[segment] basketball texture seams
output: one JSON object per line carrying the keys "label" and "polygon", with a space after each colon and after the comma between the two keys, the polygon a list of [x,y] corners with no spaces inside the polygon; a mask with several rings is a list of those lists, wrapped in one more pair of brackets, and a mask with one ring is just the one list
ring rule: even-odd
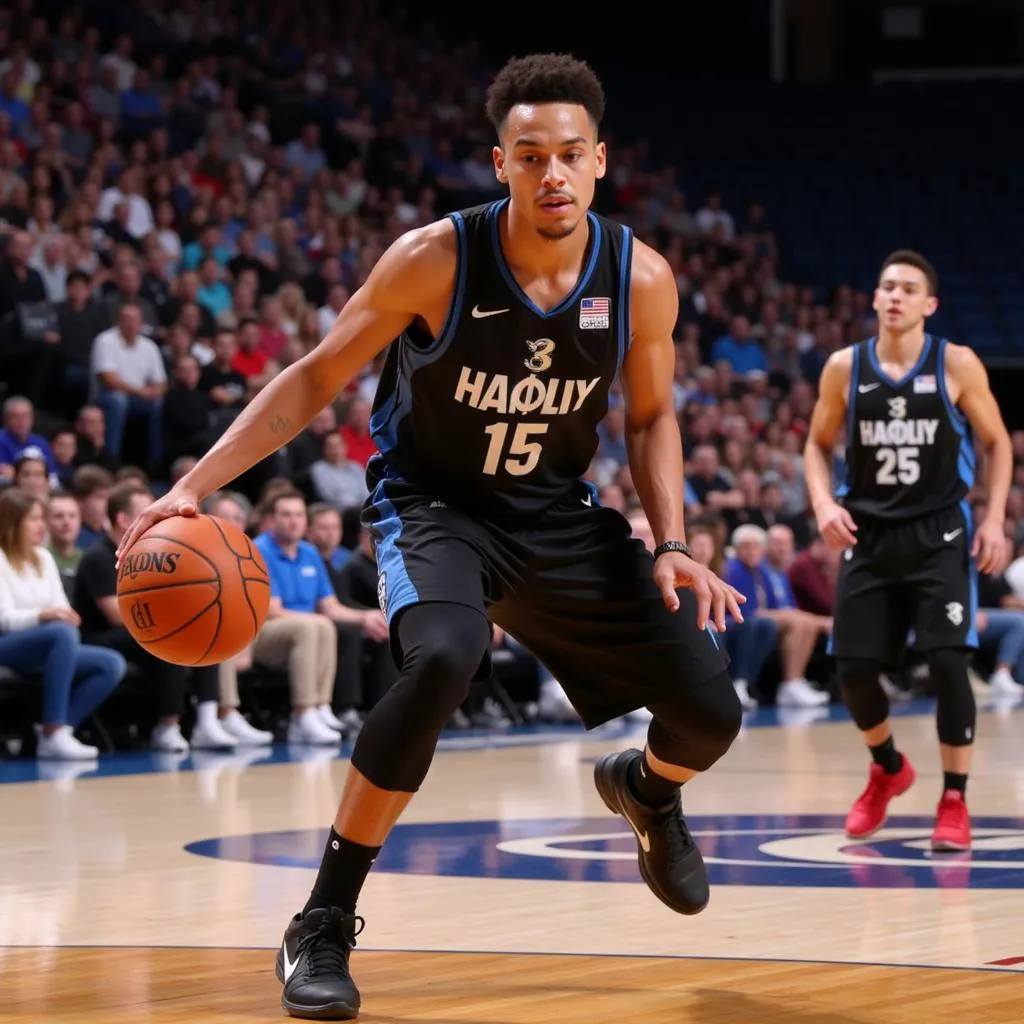
{"label": "basketball texture seams", "polygon": [[241,530],[225,521],[202,515],[167,519],[141,537],[122,558],[118,573],[117,596],[123,622],[136,641],[153,655],[171,663],[189,666],[216,664],[233,657],[251,643],[266,619],[270,595],[269,577],[261,556]]}

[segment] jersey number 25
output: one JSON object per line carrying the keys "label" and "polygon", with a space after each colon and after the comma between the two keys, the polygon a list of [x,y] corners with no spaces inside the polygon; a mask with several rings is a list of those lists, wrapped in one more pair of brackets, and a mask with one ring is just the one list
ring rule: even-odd
{"label": "jersey number 25", "polygon": [[876,473],[876,484],[894,486],[898,484],[912,485],[920,479],[919,447],[902,447],[897,449],[889,448],[879,448],[876,453],[876,459],[880,464]]}

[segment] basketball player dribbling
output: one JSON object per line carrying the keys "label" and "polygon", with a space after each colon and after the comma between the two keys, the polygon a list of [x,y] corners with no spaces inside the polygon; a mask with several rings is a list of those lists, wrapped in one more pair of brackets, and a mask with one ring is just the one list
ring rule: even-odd
{"label": "basketball player dribbling", "polygon": [[[966,850],[972,842],[965,793],[974,741],[976,706],[968,675],[968,650],[977,647],[975,569],[997,574],[1005,568],[1007,553],[1003,524],[1012,471],[1011,443],[981,361],[971,350],[925,333],[925,320],[937,309],[937,276],[931,264],[916,252],[900,251],[885,260],[873,304],[879,318],[878,336],[831,355],[824,369],[805,453],[806,481],[821,534],[834,546],[845,549],[838,578],[832,645],[844,700],[872,755],[869,783],[847,816],[846,833],[853,838],[867,837],[883,826],[890,801],[908,790],[916,777],[912,765],[894,746],[880,673],[901,663],[912,628],[915,647],[926,654],[937,697],[937,728],[944,782],[931,842],[934,851]],[[986,453],[988,513],[975,530],[967,495],[974,483],[976,433]],[[845,422],[848,470],[834,497],[831,487],[832,452],[840,428]]]}
{"label": "basketball player dribbling", "polygon": [[[361,998],[349,972],[349,954],[363,920],[355,915],[357,897],[385,838],[428,772],[439,735],[474,678],[488,671],[492,621],[520,640],[558,678],[588,729],[646,705],[653,715],[644,749],[606,755],[594,769],[599,796],[636,831],[640,872],[655,896],[680,914],[698,914],[710,899],[707,873],[681,813],[680,787],[723,756],[740,728],[741,712],[715,633],[729,614],[739,619],[742,597],[691,557],[684,542],[682,453],[672,391],[678,289],[667,263],[626,228],[589,212],[597,178],[605,174],[605,146],[596,137],[604,106],[603,89],[590,67],[567,56],[542,54],[509,62],[488,92],[487,110],[499,136],[493,163],[511,198],[456,214],[405,235],[385,253],[318,348],[269,384],[193,471],[140,518],[120,550],[161,517],[193,514],[199,501],[287,442],[392,340],[374,406],[371,429],[380,454],[367,467],[371,494],[363,516],[375,539],[380,602],[388,618],[400,679],[369,714],[356,742],[340,805],[311,897],[287,928],[276,962],[284,1007],[295,1016],[345,1020],[357,1014]],[[581,481],[598,444],[596,429],[608,409],[610,384],[621,376],[632,472],[658,546],[652,558],[617,511],[599,507],[594,489]]]}

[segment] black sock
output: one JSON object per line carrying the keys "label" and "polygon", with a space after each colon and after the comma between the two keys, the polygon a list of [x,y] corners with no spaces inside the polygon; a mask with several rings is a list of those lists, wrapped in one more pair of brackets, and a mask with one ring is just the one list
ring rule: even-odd
{"label": "black sock", "polygon": [[965,795],[968,775],[946,771],[944,772],[943,787],[944,791],[954,790],[959,792],[961,795]]}
{"label": "black sock", "polygon": [[895,747],[891,736],[878,746],[869,747],[874,762],[880,765],[887,774],[896,774],[901,770],[903,762],[902,757]]}
{"label": "black sock", "polygon": [[680,788],[681,783],[666,778],[653,771],[643,755],[632,763],[630,767],[628,780],[630,788],[637,799],[647,805],[657,807],[665,804],[673,799]]}
{"label": "black sock", "polygon": [[354,913],[358,897],[371,867],[379,852],[381,847],[367,847],[341,837],[332,826],[317,878],[309,899],[303,909],[303,915],[312,909],[336,906],[350,914]]}

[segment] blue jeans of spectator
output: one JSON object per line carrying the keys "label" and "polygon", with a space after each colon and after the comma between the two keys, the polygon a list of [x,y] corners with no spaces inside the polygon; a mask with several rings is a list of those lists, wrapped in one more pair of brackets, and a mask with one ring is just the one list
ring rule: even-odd
{"label": "blue jeans of spectator", "polygon": [[75,729],[104,701],[123,679],[126,669],[125,659],[115,651],[81,644],[78,629],[67,622],[52,622],[0,635],[0,664],[22,673],[41,672],[43,691],[43,725],[68,725]]}
{"label": "blue jeans of spectator", "polygon": [[1018,681],[1024,680],[1024,612],[1013,609],[987,609],[982,609],[988,621],[986,629],[979,632],[979,641],[983,647],[997,646],[996,665],[1009,665],[1012,676]]}
{"label": "blue jeans of spectator", "polygon": [[163,427],[162,398],[144,398],[109,389],[101,389],[95,403],[104,411],[106,427],[106,443],[108,450],[120,459],[125,431],[129,421],[143,419],[148,420],[150,470],[155,471],[161,464],[163,453]]}
{"label": "blue jeans of spectator", "polygon": [[749,687],[753,688],[767,659],[778,642],[778,625],[773,619],[759,617],[756,613],[741,623],[730,622],[724,637],[727,651],[730,657],[730,671],[733,679],[746,681]]}

